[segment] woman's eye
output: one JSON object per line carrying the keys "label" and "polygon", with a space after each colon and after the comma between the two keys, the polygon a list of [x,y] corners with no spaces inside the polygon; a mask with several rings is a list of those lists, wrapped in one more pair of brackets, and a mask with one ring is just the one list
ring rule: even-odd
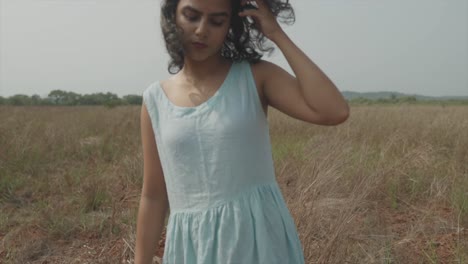
{"label": "woman's eye", "polygon": [[[194,15],[184,14],[185,18],[190,21],[193,22],[198,20],[199,18],[199,16],[198,15]],[[220,21],[217,21],[211,20],[210,23],[215,26],[218,27],[222,26],[224,22],[225,21],[218,22]]]}
{"label": "woman's eye", "polygon": [[212,21],[212,24],[216,26],[222,26],[223,24],[223,22]]}
{"label": "woman's eye", "polygon": [[194,21],[198,19],[198,17],[197,16],[193,16],[192,14],[192,16],[184,14],[185,17],[190,21]]}

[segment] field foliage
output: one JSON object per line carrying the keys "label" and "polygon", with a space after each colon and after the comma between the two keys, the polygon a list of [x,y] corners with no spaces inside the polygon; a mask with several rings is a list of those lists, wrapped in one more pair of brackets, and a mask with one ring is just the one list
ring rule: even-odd
{"label": "field foliage", "polygon": [[[277,178],[299,231],[307,263],[468,263],[468,107],[436,105],[352,105],[350,118],[343,124],[333,127],[318,126],[295,120],[273,109],[269,108],[269,121]],[[133,257],[136,217],[143,172],[143,164],[139,122],[140,106],[122,106],[111,108],[100,106],[63,107],[57,106],[1,106],[0,111],[0,263],[129,263]]]}

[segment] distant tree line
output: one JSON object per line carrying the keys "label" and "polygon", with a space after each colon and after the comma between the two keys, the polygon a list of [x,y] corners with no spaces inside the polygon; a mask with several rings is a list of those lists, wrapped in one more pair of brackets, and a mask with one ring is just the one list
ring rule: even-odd
{"label": "distant tree line", "polygon": [[[38,95],[34,95],[30,96],[22,94],[17,94],[6,98],[1,96],[0,97],[0,105],[14,105],[18,106],[37,105],[73,106],[84,105],[104,105],[110,107],[122,105],[142,105],[142,96],[136,95],[126,95],[120,98],[115,94],[109,92],[105,93],[97,93],[81,95],[76,93],[59,90],[54,90],[49,93],[47,97],[42,98]],[[464,99],[445,99],[435,100],[419,99],[414,96],[397,96],[393,94],[387,98],[380,98],[374,99],[363,97],[348,99],[348,103],[355,105],[393,104],[429,104],[452,105],[468,105],[468,100]]]}
{"label": "distant tree line", "polygon": [[392,94],[389,98],[381,98],[373,99],[362,97],[354,98],[347,101],[351,104],[358,105],[371,105],[380,104],[378,105],[387,104],[427,104],[450,105],[468,105],[468,100],[464,99],[418,99],[414,96],[402,96],[398,97]]}
{"label": "distant tree line", "polygon": [[105,93],[97,93],[81,95],[76,93],[59,90],[54,90],[49,93],[47,97],[42,98],[38,95],[34,95],[30,96],[22,94],[17,94],[6,98],[1,96],[0,97],[0,105],[14,105],[18,106],[35,105],[44,105],[67,106],[90,105],[103,105],[111,107],[121,105],[142,105],[142,96],[136,95],[126,95],[120,98],[115,94],[109,92]]}

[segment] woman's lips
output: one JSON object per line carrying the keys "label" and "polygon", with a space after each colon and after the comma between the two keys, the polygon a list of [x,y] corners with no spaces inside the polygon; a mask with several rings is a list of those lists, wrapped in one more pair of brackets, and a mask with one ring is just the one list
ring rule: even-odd
{"label": "woman's lips", "polygon": [[196,42],[191,43],[197,48],[198,48],[202,49],[200,48],[206,48],[207,46],[207,45],[202,43]]}

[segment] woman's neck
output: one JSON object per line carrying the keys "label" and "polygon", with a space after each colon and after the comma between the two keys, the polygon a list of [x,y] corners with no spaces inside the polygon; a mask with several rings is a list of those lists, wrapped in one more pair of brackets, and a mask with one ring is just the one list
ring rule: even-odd
{"label": "woman's neck", "polygon": [[185,80],[191,83],[197,83],[202,82],[208,79],[218,72],[224,70],[227,65],[229,65],[229,61],[221,56],[215,56],[203,61],[196,61],[188,59],[184,60],[184,65],[181,72]]}

